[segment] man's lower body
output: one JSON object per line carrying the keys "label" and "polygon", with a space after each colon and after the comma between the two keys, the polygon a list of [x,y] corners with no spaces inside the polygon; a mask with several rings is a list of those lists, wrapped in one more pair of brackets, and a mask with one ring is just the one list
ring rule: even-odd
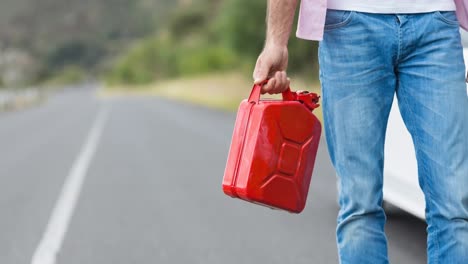
{"label": "man's lower body", "polygon": [[465,70],[458,24],[454,12],[438,12],[419,14],[390,15],[328,10],[324,39],[319,47],[320,77],[322,88],[325,131],[330,155],[338,176],[339,201],[341,209],[338,216],[337,239],[340,263],[363,264],[388,263],[387,244],[384,228],[386,218],[382,206],[382,196],[385,134],[389,113],[396,93],[400,111],[414,142],[418,162],[419,182],[425,195],[428,230],[428,263],[468,264],[468,100],[465,79]]}

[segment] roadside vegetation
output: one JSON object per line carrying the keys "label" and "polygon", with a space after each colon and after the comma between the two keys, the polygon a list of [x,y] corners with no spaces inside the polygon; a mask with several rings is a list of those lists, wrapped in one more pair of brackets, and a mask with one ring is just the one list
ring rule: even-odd
{"label": "roadside vegetation", "polygon": [[[215,72],[241,71],[249,76],[256,58],[263,47],[265,32],[266,1],[234,0],[195,0],[193,1],[180,1],[167,22],[153,35],[138,42],[119,58],[106,76],[106,80],[110,85],[117,84],[143,84],[170,78],[197,75]],[[292,37],[290,45],[290,62],[289,71],[293,74],[300,74],[312,81],[316,80],[317,64],[314,43],[298,40]]]}
{"label": "roadside vegetation", "polygon": [[[0,8],[0,87],[57,86],[80,82],[91,79],[101,79],[106,85],[106,94],[138,93],[157,94],[231,109],[247,96],[252,84],[251,77],[256,58],[263,48],[265,33],[266,1],[236,0],[106,0],[84,1],[40,0],[1,0]],[[289,71],[294,89],[310,89],[318,86],[317,78],[318,72],[316,53],[316,43],[300,40],[292,37],[290,43],[290,60]]]}
{"label": "roadside vegetation", "polygon": [[51,80],[69,81],[76,81],[78,75],[97,78],[111,68],[115,57],[126,52],[129,46],[141,39],[158,31],[161,21],[166,21],[170,15],[169,10],[175,7],[176,1],[172,0],[92,0],[0,0],[0,87],[9,89],[26,87],[45,83],[49,85]]}
{"label": "roadside vegetation", "polygon": [[[226,111],[233,111],[237,109],[241,101],[249,96],[252,86],[252,79],[240,72],[226,72],[224,73],[212,73],[189,77],[185,77],[173,78],[147,84],[122,84],[110,86],[105,90],[101,90],[99,95],[103,97],[136,96],[146,95],[155,96],[161,96],[206,106]],[[319,87],[299,77],[295,78],[293,76],[294,82],[293,90],[307,90],[317,92],[319,91]],[[261,96],[264,98],[279,99],[282,95],[267,95]],[[316,113],[321,116],[321,109],[319,108]]]}
{"label": "roadside vegetation", "polygon": [[[169,20],[154,34],[137,42],[115,61],[114,65],[106,74],[107,94],[121,95],[126,94],[155,94],[203,104],[222,109],[235,110],[241,100],[249,94],[252,84],[251,74],[257,57],[263,47],[265,36],[266,1],[236,0],[194,0],[192,1],[180,1],[171,14]],[[318,68],[316,56],[316,43],[299,40],[293,37],[290,42],[290,59],[289,72],[293,77],[292,85],[294,89],[318,91]]]}

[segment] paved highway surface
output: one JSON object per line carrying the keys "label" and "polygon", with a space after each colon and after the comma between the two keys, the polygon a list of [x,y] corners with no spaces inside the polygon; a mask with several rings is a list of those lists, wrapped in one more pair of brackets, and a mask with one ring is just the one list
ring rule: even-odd
{"label": "paved highway surface", "polygon": [[[0,209],[0,263],[75,264],[194,263],[206,264],[243,263],[248,264],[299,263],[337,263],[334,233],[337,213],[335,179],[325,146],[322,140],[306,209],[301,215],[294,215],[249,204],[225,196],[221,190],[221,183],[235,115],[156,98],[140,98],[96,99],[94,86],[90,85],[66,90],[52,97],[41,106],[17,112],[0,113]],[[389,241],[391,263],[425,263],[425,224],[419,220],[401,213],[389,217],[386,229]]]}

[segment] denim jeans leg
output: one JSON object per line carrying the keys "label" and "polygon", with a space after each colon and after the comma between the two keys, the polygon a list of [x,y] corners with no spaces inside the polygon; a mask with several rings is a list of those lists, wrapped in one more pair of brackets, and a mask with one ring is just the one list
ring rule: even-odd
{"label": "denim jeans leg", "polygon": [[397,68],[398,84],[397,93],[401,114],[413,138],[417,155],[420,186],[425,194],[426,206],[426,217],[428,224],[428,263],[455,264],[468,263],[468,100],[465,79],[465,70],[459,30],[454,12],[441,16],[440,11],[411,17],[407,26],[408,33],[403,32],[403,42],[409,43],[403,51]]}
{"label": "denim jeans leg", "polygon": [[[388,117],[394,96],[396,81],[393,65],[396,51],[396,38],[392,38],[392,34],[395,30],[395,23],[392,16],[376,15],[353,12],[348,22],[326,29],[324,38],[319,47],[320,78],[322,86],[324,121],[327,142],[331,159],[337,173],[339,194],[340,211],[338,216],[337,239],[340,263],[379,264],[388,262],[386,237],[384,232],[385,216],[382,206],[383,167],[385,134]],[[333,11],[328,10],[327,16],[334,15]]]}

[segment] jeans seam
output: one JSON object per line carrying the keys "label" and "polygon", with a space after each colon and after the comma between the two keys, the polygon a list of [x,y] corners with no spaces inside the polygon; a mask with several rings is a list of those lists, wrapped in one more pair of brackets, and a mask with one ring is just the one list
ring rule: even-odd
{"label": "jeans seam", "polygon": [[[424,195],[428,196],[427,197],[426,202],[427,200],[426,206],[429,212],[433,208],[432,203],[432,199],[431,188],[428,188],[426,179],[420,179],[422,181],[422,185],[421,187],[425,189]],[[435,263],[433,264],[437,264],[440,263],[439,260],[440,251],[439,240],[439,232],[437,228],[434,232],[434,238],[436,250],[436,256]],[[408,106],[410,106],[409,102],[406,97],[402,96],[401,98],[408,107],[408,109],[407,113],[409,113],[408,118],[409,123],[414,123],[414,113],[410,107]],[[419,145],[419,142],[421,142],[419,137],[415,131],[412,131],[415,133],[411,133],[414,139],[414,146]],[[424,167],[424,170],[427,171],[426,165],[419,160],[417,161],[418,165]],[[420,152],[416,148],[415,153]],[[418,174],[422,174],[419,170]],[[418,175],[419,179],[420,177],[422,176]],[[426,219],[427,221],[427,217],[426,215]],[[401,85],[398,86],[401,87]],[[427,257],[430,258],[430,256]],[[418,164],[421,163],[420,165]]]}
{"label": "jeans seam", "polygon": [[[330,136],[327,138],[329,138],[332,145],[334,148],[336,145],[336,144],[334,132],[330,126],[330,118],[326,118],[324,117],[324,124],[325,130],[329,132]],[[324,115],[326,115],[328,117],[329,115],[328,111],[324,108]],[[325,91],[325,86],[324,88],[323,83],[322,81],[322,94],[325,94],[324,89]],[[336,152],[337,151],[333,150],[335,159],[336,161]],[[336,168],[334,169],[338,171],[338,168]],[[327,99],[327,106],[328,104],[329,103]],[[323,74],[321,74],[322,76],[322,80],[323,78]],[[327,137],[327,133],[325,133],[326,135]],[[324,102],[323,102],[324,104],[326,103]],[[328,106],[327,108],[329,108]],[[328,113],[325,113],[326,112]]]}
{"label": "jeans seam", "polygon": [[398,38],[398,46],[397,50],[396,63],[398,63],[399,62],[402,51],[402,38],[400,22],[398,17],[396,17],[396,18],[398,22],[398,32],[397,30]]}
{"label": "jeans seam", "polygon": [[[326,138],[329,138],[332,145],[332,146],[336,146],[336,143],[334,137],[334,132],[331,130],[330,125],[328,120],[326,120],[330,118],[325,118],[325,115],[329,115],[328,111],[324,108],[323,114],[324,116],[324,122],[325,134]],[[325,78],[322,70],[320,70],[319,73],[319,77],[321,84],[322,95],[324,98],[322,104],[325,106],[325,91],[324,80]],[[319,61],[322,56],[320,55],[323,51],[322,52],[323,46],[322,48],[320,44],[319,46],[318,51]],[[334,155],[336,161],[336,152],[334,149]],[[335,168],[336,172],[338,172],[338,168]],[[326,100],[327,102],[327,106],[329,100]],[[330,138],[328,135],[326,134],[330,134]],[[340,181],[339,178],[338,181]],[[328,131],[329,133],[326,132]]]}

